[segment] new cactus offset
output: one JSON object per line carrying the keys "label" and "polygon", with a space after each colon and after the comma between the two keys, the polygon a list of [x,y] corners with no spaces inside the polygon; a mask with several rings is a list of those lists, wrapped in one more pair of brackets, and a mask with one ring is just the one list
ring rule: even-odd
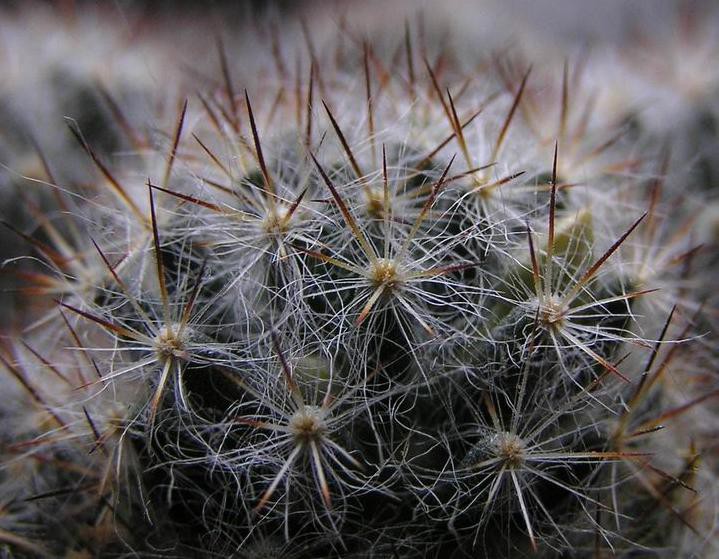
{"label": "new cactus offset", "polygon": [[[506,54],[466,60],[428,38],[422,25],[406,24],[399,37],[328,39],[319,45],[306,21],[299,38],[283,43],[277,26],[260,28],[267,45],[238,80],[231,36],[217,42],[216,78],[178,107],[174,122],[157,142],[143,140],[141,158],[112,160],[75,132],[97,172],[91,189],[47,180],[56,208],[31,211],[37,227],[18,231],[33,254],[11,264],[36,312],[4,340],[0,490],[0,543],[10,557],[596,557],[713,557],[716,553],[716,407],[719,394],[712,322],[717,309],[700,284],[712,274],[714,237],[697,238],[690,216],[695,198],[676,196],[667,142],[626,140],[626,122],[592,113],[592,95],[572,59],[557,65]],[[708,196],[700,184],[694,197]]]}

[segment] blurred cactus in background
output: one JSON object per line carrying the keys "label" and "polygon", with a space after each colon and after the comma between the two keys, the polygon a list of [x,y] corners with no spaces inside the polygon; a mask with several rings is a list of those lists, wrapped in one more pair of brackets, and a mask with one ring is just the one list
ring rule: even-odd
{"label": "blurred cactus in background", "polygon": [[631,36],[581,45],[566,37],[538,40],[521,20],[506,24],[506,7],[456,1],[449,13],[435,4],[313,3],[173,12],[169,9],[10,7],[0,23],[1,58],[13,80],[2,84],[0,103],[6,317],[1,345],[0,548],[4,557],[224,557],[243,558],[388,557],[715,557],[717,553],[717,297],[712,285],[717,271],[716,107],[717,10],[705,5],[672,5],[655,18],[637,17]]}

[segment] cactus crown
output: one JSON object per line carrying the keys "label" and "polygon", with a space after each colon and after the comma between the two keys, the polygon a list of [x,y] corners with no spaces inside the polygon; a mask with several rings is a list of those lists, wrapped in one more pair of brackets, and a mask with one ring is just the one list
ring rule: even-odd
{"label": "cactus crown", "polygon": [[[38,212],[35,232],[22,234],[35,254],[20,265],[33,293],[43,297],[42,320],[27,327],[0,355],[29,409],[7,450],[2,484],[13,492],[0,502],[0,541],[22,554],[61,556],[209,556],[248,557],[578,556],[684,553],[706,546],[705,500],[694,486],[708,475],[698,469],[701,441],[677,427],[668,445],[666,432],[718,395],[711,388],[699,397],[679,395],[669,378],[705,315],[687,289],[697,245],[660,188],[668,169],[645,180],[655,154],[651,145],[626,178],[628,144],[621,142],[616,122],[590,118],[591,100],[572,64],[528,68],[517,55],[477,65],[474,71],[408,25],[395,51],[364,40],[352,52],[330,42],[320,50],[308,33],[293,73],[276,36],[257,66],[274,59],[274,72],[258,72],[241,95],[233,61],[220,41],[217,81],[180,106],[173,125],[138,168],[97,155],[78,132],[79,142],[97,171],[93,188],[80,194],[54,184],[59,219]],[[673,254],[651,274],[634,274],[636,263],[666,246]],[[30,495],[10,485],[13,468],[34,482]],[[150,147],[151,138],[122,119],[133,140]],[[689,393],[702,383],[702,370],[685,378]],[[658,231],[674,239],[664,246]]]}

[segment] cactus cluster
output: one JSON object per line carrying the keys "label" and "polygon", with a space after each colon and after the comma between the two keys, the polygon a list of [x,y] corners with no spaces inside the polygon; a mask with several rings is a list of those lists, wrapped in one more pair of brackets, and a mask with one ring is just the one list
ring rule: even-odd
{"label": "cactus cluster", "polygon": [[[27,245],[26,257],[7,259],[22,316],[3,330],[0,453],[0,548],[6,557],[226,557],[241,558],[388,557],[712,557],[716,555],[717,445],[716,297],[709,282],[716,271],[716,202],[710,187],[676,165],[670,135],[657,134],[627,109],[606,112],[597,57],[532,58],[527,48],[468,52],[465,34],[443,36],[441,24],[411,14],[405,22],[355,26],[350,14],[335,21],[338,33],[325,33],[311,18],[279,23],[271,17],[253,19],[242,37],[217,32],[215,59],[197,71],[168,124],[168,90],[145,91],[159,99],[151,128],[102,87],[109,131],[83,129],[81,115],[69,126],[76,150],[90,165],[83,180],[52,172],[64,163],[44,156],[42,136],[32,145],[43,171],[23,179],[33,188],[24,198],[26,224],[4,215],[10,233]],[[177,76],[169,91],[184,91]]]}

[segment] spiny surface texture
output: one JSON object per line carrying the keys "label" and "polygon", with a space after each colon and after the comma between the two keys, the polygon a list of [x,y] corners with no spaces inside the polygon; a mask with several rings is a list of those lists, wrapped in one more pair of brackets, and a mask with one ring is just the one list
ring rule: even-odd
{"label": "spiny surface texture", "polygon": [[[25,251],[3,255],[18,317],[3,325],[0,455],[0,553],[4,557],[460,558],[559,557],[717,557],[717,500],[717,265],[716,132],[702,127],[693,109],[716,118],[717,79],[683,81],[672,131],[654,125],[656,106],[629,91],[618,72],[639,65],[640,44],[593,51],[531,49],[531,40],[510,42],[484,21],[485,44],[453,15],[434,19],[432,8],[377,21],[362,9],[332,12],[331,25],[311,5],[294,19],[247,11],[241,31],[212,29],[210,18],[164,24],[149,15],[126,57],[152,51],[152,80],[142,82],[120,64],[105,69],[113,81],[74,73],[77,86],[96,103],[77,102],[63,140],[31,132],[19,143],[21,98],[0,98],[4,193],[21,200],[22,215],[4,211],[8,237]],[[213,38],[173,71],[158,61],[172,52],[172,27],[183,23],[182,41]],[[693,33],[680,47],[719,54],[715,30],[692,19]],[[699,132],[707,139],[695,167],[684,166]],[[71,90],[56,85],[43,93],[57,102]],[[83,21],[55,14],[60,25],[79,26]],[[94,24],[116,29],[100,11]],[[608,71],[609,57],[625,57]]]}

